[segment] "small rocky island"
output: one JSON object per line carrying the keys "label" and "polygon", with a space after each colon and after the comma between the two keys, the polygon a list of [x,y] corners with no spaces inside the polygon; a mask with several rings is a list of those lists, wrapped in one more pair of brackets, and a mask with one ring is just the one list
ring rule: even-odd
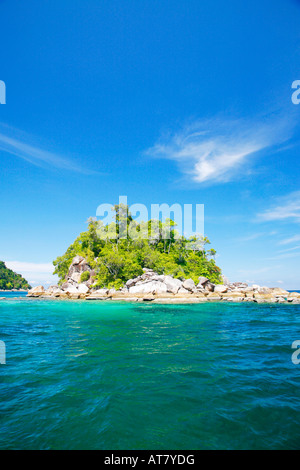
{"label": "small rocky island", "polygon": [[[249,286],[245,283],[239,282],[230,283],[223,276],[223,284],[214,284],[206,277],[200,276],[197,284],[191,279],[177,279],[169,275],[160,275],[151,269],[144,268],[142,274],[135,278],[127,280],[125,284],[117,290],[105,288],[98,289],[93,286],[93,277],[95,273],[84,257],[75,256],[69,269],[66,281],[60,286],[51,286],[46,291],[42,285],[29,290],[28,297],[32,298],[65,299],[71,299],[129,301],[163,303],[196,303],[216,301],[235,302],[280,303],[300,304],[300,293],[292,293],[280,288],[261,287],[257,285]],[[86,277],[87,281],[82,281]]]}
{"label": "small rocky island", "polygon": [[245,302],[300,303],[300,294],[288,292],[279,288],[269,288],[256,285],[250,286],[240,282],[230,283],[223,275],[215,261],[216,251],[205,247],[211,243],[207,237],[194,235],[187,238],[176,231],[176,222],[170,219],[160,220],[152,219],[140,222],[134,221],[127,205],[119,204],[112,207],[115,221],[107,225],[93,217],[88,220],[88,230],[81,233],[69,247],[63,255],[54,260],[55,272],[59,278],[59,285],[51,286],[46,290],[41,285],[29,291],[28,298],[44,298],[129,301],[163,303],[195,303],[216,301],[237,302]]}

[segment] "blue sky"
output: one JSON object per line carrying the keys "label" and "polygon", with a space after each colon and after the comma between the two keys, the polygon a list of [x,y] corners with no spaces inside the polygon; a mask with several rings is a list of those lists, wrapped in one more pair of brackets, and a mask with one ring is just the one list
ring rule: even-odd
{"label": "blue sky", "polygon": [[117,203],[119,195],[128,195],[128,203],[180,203],[205,204],[205,230],[218,254],[217,262],[230,279],[300,290],[299,264],[300,260],[300,180],[299,142],[300,107],[291,102],[293,80],[300,80],[300,2],[293,0],[212,1],[94,0],[32,1],[0,0],[1,26],[0,77],[6,84],[6,105],[0,105],[1,216],[0,257],[34,284],[55,282],[50,273],[52,260],[63,253],[79,232],[85,230],[87,217],[95,215],[99,203]]}

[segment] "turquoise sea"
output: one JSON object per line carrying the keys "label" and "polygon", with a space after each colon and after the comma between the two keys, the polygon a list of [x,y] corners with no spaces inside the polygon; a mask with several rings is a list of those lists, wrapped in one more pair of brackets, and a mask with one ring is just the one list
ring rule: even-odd
{"label": "turquoise sea", "polygon": [[9,299],[0,301],[0,339],[6,343],[6,365],[0,365],[0,449],[130,449],[180,450],[188,449],[300,449],[300,365],[293,365],[291,358],[293,341],[300,340],[300,305],[207,303],[198,305],[162,305],[131,303],[64,301],[26,299],[22,294],[11,293],[6,295]]}

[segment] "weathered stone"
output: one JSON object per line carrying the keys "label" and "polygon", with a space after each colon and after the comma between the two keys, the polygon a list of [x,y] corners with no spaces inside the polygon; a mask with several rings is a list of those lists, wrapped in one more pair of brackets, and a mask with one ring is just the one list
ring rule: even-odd
{"label": "weathered stone", "polygon": [[244,287],[243,292],[248,293],[252,293],[254,292],[254,288],[249,286],[245,288]]}
{"label": "weathered stone", "polygon": [[245,294],[242,292],[230,292],[222,294],[222,299],[225,300],[230,300],[228,299],[235,301],[240,301],[244,299],[245,298]]}
{"label": "weathered stone", "polygon": [[206,282],[204,286],[205,290],[209,292],[214,292],[215,286],[214,284],[210,282]]}
{"label": "weathered stone", "polygon": [[43,286],[41,285],[36,287],[35,287],[28,291],[30,292],[27,293],[41,293],[45,292],[45,290]]}
{"label": "weathered stone", "polygon": [[72,261],[71,265],[68,272],[67,280],[79,284],[80,282],[82,273],[87,272],[91,273],[92,269],[84,258],[80,256],[75,256]]}
{"label": "weathered stone", "polygon": [[38,286],[29,290],[27,296],[30,297],[38,297],[45,293],[45,291],[44,287],[40,285],[41,286]]}
{"label": "weathered stone", "polygon": [[230,286],[236,288],[236,289],[240,289],[247,288],[248,286],[248,284],[243,282],[235,282],[231,284],[230,285]]}
{"label": "weathered stone", "polygon": [[283,289],[279,288],[272,288],[271,290],[273,295],[288,296],[289,294],[289,292]]}
{"label": "weathered stone", "polygon": [[167,288],[167,292],[172,292],[170,293],[176,294],[178,291],[182,286],[182,281],[178,280],[180,279],[175,279],[171,276],[165,276],[165,278],[164,282]]}
{"label": "weathered stone", "polygon": [[[94,281],[91,277],[95,275],[84,258],[77,256],[72,260],[67,281],[61,286],[50,286],[46,292],[41,285],[27,292],[29,297],[53,298],[57,297],[62,298],[97,300],[105,300],[109,299],[117,301],[125,300],[130,301],[156,301],[161,298],[161,302],[172,303],[196,303],[217,300],[236,302],[270,302],[300,304],[300,293],[289,293],[283,289],[263,287],[256,285],[249,287],[246,283],[238,282],[227,284],[225,277],[222,285],[213,285],[208,278],[201,276],[197,287],[192,279],[182,281],[167,275],[160,275],[150,269],[144,268],[143,274],[134,279],[127,280],[126,285],[117,290],[104,288],[97,290],[91,286]],[[80,284],[81,274],[86,271],[90,273],[90,279]]]}
{"label": "weathered stone", "polygon": [[199,280],[198,286],[202,286],[206,284],[208,281],[209,283],[209,279],[205,277],[201,276],[198,278]]}
{"label": "weathered stone", "polygon": [[89,292],[89,288],[84,284],[79,284],[78,288],[77,288],[79,293],[81,294],[85,294]]}
{"label": "weathered stone", "polygon": [[129,291],[129,290],[126,286],[119,289],[119,291],[123,293],[128,293]]}
{"label": "weathered stone", "polygon": [[[225,297],[223,296],[222,295],[222,299],[223,301],[232,302],[240,302],[244,301],[245,298],[241,296],[240,297],[236,296],[230,296],[230,295]],[[249,298],[248,300],[250,300]]]}
{"label": "weathered stone", "polygon": [[85,259],[81,256],[77,255],[73,258],[72,263],[73,265],[77,265]]}
{"label": "weathered stone", "polygon": [[207,293],[207,291],[202,287],[204,286],[201,286],[197,285],[196,288],[196,292],[194,293]]}
{"label": "weathered stone", "polygon": [[64,291],[68,294],[79,294],[79,293],[76,286],[70,286]]}
{"label": "weathered stone", "polygon": [[59,286],[55,285],[54,286],[50,286],[45,292],[44,295],[49,297],[59,297],[63,292],[63,291]]}
{"label": "weathered stone", "polygon": [[81,273],[77,272],[73,272],[69,277],[69,279],[73,280],[76,283],[80,283],[81,277]]}
{"label": "weathered stone", "polygon": [[64,283],[63,283],[61,287],[63,291],[66,291],[68,288],[73,286],[74,284],[70,282],[66,282]]}
{"label": "weathered stone", "polygon": [[182,283],[182,287],[187,290],[193,292],[196,288],[194,281],[192,279],[188,279],[186,280]]}
{"label": "weathered stone", "polygon": [[130,279],[125,283],[127,284],[125,284],[128,289],[136,284],[136,279]]}
{"label": "weathered stone", "polygon": [[75,300],[81,299],[80,298],[80,294],[76,293],[68,293],[70,299]]}
{"label": "weathered stone", "polygon": [[151,282],[146,282],[129,288],[129,294],[146,293],[162,293],[167,292],[167,287],[163,282],[157,281],[149,281]]}
{"label": "weathered stone", "polygon": [[288,294],[288,297],[295,298],[296,298],[300,299],[300,293],[294,292],[292,292]]}
{"label": "weathered stone", "polygon": [[102,289],[99,289],[95,291],[92,292],[93,296],[94,294],[98,295],[102,295],[104,296],[108,294],[109,293],[109,289],[105,288],[100,288]]}
{"label": "weathered stone", "polygon": [[271,303],[274,303],[276,300],[274,296],[275,295],[270,294],[254,293],[254,299],[257,300],[263,301]]}
{"label": "weathered stone", "polygon": [[183,287],[182,287],[178,290],[178,294],[190,294],[190,291],[186,289]]}
{"label": "weathered stone", "polygon": [[226,293],[228,289],[227,286],[223,285],[216,285],[214,289],[214,292],[217,293]]}
{"label": "weathered stone", "polygon": [[265,294],[270,294],[272,293],[272,289],[271,289],[267,287],[260,287],[256,290],[258,290],[258,293]]}
{"label": "weathered stone", "polygon": [[206,292],[206,294],[199,292],[197,292],[194,294],[197,298],[202,299],[206,299],[208,294]]}
{"label": "weathered stone", "polygon": [[151,301],[155,300],[155,296],[152,294],[148,294],[143,297],[143,301]]}
{"label": "weathered stone", "polygon": [[152,281],[157,281],[164,282],[166,276],[162,275],[158,275],[157,273],[153,273],[150,277],[146,275],[145,274],[141,276],[143,280],[143,281],[147,282],[151,280]]}
{"label": "weathered stone", "polygon": [[249,291],[246,291],[246,297],[249,299],[253,299],[254,297],[254,292],[252,291],[253,292]]}

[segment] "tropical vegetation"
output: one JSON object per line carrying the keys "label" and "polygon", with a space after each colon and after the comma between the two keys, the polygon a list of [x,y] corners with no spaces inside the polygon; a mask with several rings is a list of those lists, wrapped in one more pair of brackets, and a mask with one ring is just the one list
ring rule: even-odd
{"label": "tropical vegetation", "polygon": [[[150,268],[160,274],[171,275],[176,278],[191,278],[198,283],[198,276],[204,276],[214,283],[221,283],[221,271],[215,262],[216,251],[213,249],[207,250],[206,246],[211,244],[207,237],[195,236],[188,238],[179,235],[176,229],[176,224],[170,219],[166,219],[165,222],[153,219],[146,222],[138,222],[133,219],[127,206],[121,204],[113,206],[114,216],[114,222],[104,225],[102,221],[92,218],[88,219],[88,230],[80,234],[67,250],[63,256],[59,256],[53,263],[55,267],[54,273],[59,276],[61,285],[66,280],[69,268],[73,259],[77,255],[84,257],[94,271],[93,275],[94,285],[98,287],[113,287],[118,288],[124,284],[128,279],[136,277],[143,273],[143,268]],[[88,281],[89,274],[82,273],[81,282]]]}
{"label": "tropical vegetation", "polygon": [[7,268],[4,262],[0,261],[0,290],[4,290],[21,289],[27,290],[31,288],[29,284],[21,275],[16,273],[10,269]]}

